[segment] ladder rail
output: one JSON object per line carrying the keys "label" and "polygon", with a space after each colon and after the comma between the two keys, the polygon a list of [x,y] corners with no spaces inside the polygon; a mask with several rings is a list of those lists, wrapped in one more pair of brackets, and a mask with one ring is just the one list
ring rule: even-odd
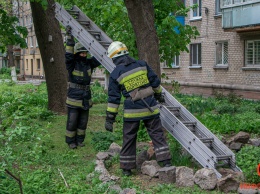
{"label": "ladder rail", "polygon": [[55,3],[55,12],[56,12],[55,16],[58,21],[65,27],[69,25],[72,29],[71,32],[74,37],[93,55],[109,72],[112,72],[115,67],[114,63],[112,61],[107,55],[106,49],[85,29],[82,26],[78,21],[74,18],[64,9],[57,3]]}
{"label": "ladder rail", "polygon": [[[236,166],[235,158],[235,154],[224,144],[211,132],[197,119],[181,104],[166,90],[163,87],[163,92],[165,96],[165,99],[167,106],[173,106],[180,107],[180,111],[188,118],[189,118],[189,121],[193,122],[197,122],[197,126],[196,126],[205,136],[206,137],[210,138],[214,138],[214,140],[212,144],[215,149],[215,150],[214,154],[219,155],[231,155],[230,164],[231,168],[235,171],[241,171],[241,169],[240,168]],[[214,161],[217,163],[218,162],[216,158],[217,157],[214,157]],[[209,151],[213,153],[212,150],[209,150]]]}
{"label": "ladder rail", "polygon": [[[92,30],[99,31],[101,34],[101,39],[104,40],[108,41],[108,42],[112,43],[114,41],[111,38],[106,35],[107,34],[103,32],[90,18],[84,14],[80,14],[79,19],[80,21],[80,19],[85,20],[90,22],[90,27],[91,25]],[[73,6],[73,10],[76,10],[80,12],[81,13],[82,13],[80,9],[75,5]]]}
{"label": "ladder rail", "polygon": [[203,167],[210,168],[214,170],[216,174],[220,179],[221,175],[215,168],[215,161],[216,155],[211,152],[208,147],[197,138],[185,125],[168,110],[165,106],[161,105],[160,108],[162,123],[163,127],[189,152]]}
{"label": "ladder rail", "polygon": [[[162,123],[165,128],[188,152],[204,167],[211,168],[215,171],[219,179],[221,175],[216,168],[220,159],[225,164],[229,164],[234,171],[242,171],[236,166],[235,159],[235,154],[225,145],[211,132],[194,116],[182,105],[164,88],[162,88],[165,95],[166,106],[162,105],[159,105],[161,115]],[[55,3],[55,17],[64,27],[71,26],[72,30],[72,34],[102,65],[111,73],[115,67],[114,63],[107,55],[106,46],[113,41],[89,18],[75,5],[73,7],[70,11],[72,15],[57,3]],[[175,116],[171,111],[177,112],[179,116]]]}
{"label": "ladder rail", "polygon": [[186,117],[192,122],[197,122],[197,127],[205,136],[209,138],[213,137],[214,138],[214,142],[220,147],[223,152],[224,153],[234,156],[234,154],[233,152],[229,150],[229,148],[225,145],[211,132],[196,118],[181,104],[167,91],[163,88],[163,91],[166,97],[166,101],[167,105],[177,106],[181,107],[181,110]]}

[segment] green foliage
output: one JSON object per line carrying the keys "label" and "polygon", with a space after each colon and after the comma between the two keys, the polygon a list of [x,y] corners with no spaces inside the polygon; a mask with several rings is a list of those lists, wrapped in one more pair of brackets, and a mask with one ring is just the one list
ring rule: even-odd
{"label": "green foliage", "polygon": [[5,74],[10,75],[11,73],[11,68],[4,67],[0,69],[0,74]]}
{"label": "green foliage", "polygon": [[251,146],[244,146],[236,155],[236,156],[237,165],[240,167],[244,174],[247,182],[252,183],[259,183],[260,181],[260,177],[257,173],[257,167],[259,163],[260,159],[260,149],[259,147]]}
{"label": "green foliage", "polygon": [[151,140],[146,129],[144,124],[141,120],[139,128],[137,135],[137,141],[140,142],[146,142]]}
{"label": "green foliage", "polygon": [[94,104],[105,103],[107,103],[107,93],[105,91],[103,86],[101,86],[101,84],[97,81],[96,80],[92,86],[91,85],[92,96],[92,100]]}
{"label": "green foliage", "polygon": [[255,106],[255,112],[259,113],[260,115],[260,104],[259,104]]}
{"label": "green foliage", "polygon": [[1,41],[0,47],[0,51],[3,52],[5,51],[5,47],[8,45],[17,45],[21,47],[22,48],[26,48],[27,46],[25,39],[26,38],[28,33],[26,27],[18,26],[18,22],[19,22],[18,18],[14,16],[9,16],[6,11],[0,8],[0,43]]}
{"label": "green foliage", "polygon": [[153,1],[155,12],[156,28],[157,32],[160,42],[160,48],[159,52],[161,57],[161,61],[172,61],[172,57],[179,55],[181,51],[189,52],[187,45],[190,43],[191,39],[195,39],[199,34],[195,26],[183,25],[177,21],[176,16],[186,16],[191,7],[187,7],[179,0],[155,0]]}
{"label": "green foliage", "polygon": [[[171,154],[173,156],[171,161],[174,166],[184,166],[195,167],[199,168],[196,165],[192,163],[192,158],[190,154],[183,149],[180,143],[178,143],[178,141],[173,138],[168,134],[168,136],[167,141],[170,148]],[[177,156],[179,157],[176,157]]]}
{"label": "green foliage", "polygon": [[91,142],[93,146],[96,151],[107,151],[110,145],[117,140],[117,138],[115,134],[110,132],[106,132],[108,131],[104,132],[93,132],[92,134],[93,136]]}
{"label": "green foliage", "polygon": [[220,114],[227,114],[225,113],[234,114],[236,111],[237,113],[237,106],[232,104],[220,104],[216,107],[216,111]]}
{"label": "green foliage", "polygon": [[8,68],[4,67],[0,69],[0,79],[11,79],[11,68]]}
{"label": "green foliage", "polygon": [[[159,51],[161,56],[161,60],[172,60],[172,57],[179,54],[182,51],[188,51],[187,46],[190,42],[192,38],[196,38],[199,34],[196,27],[187,25],[183,26],[176,20],[176,16],[181,15],[187,15],[190,8],[189,7],[185,8],[180,2],[179,0],[153,0],[153,2],[155,13],[155,24],[160,44]],[[72,7],[72,5],[76,5],[92,20],[113,40],[121,41],[125,43],[130,51],[130,55],[138,59],[138,54],[136,44],[136,40],[134,32],[131,24],[129,20],[127,10],[123,0],[116,1],[112,0],[108,0],[104,2],[99,0],[88,0],[82,1],[76,0],[70,1],[64,0],[60,0],[65,7],[68,8]],[[179,34],[176,33],[175,28],[178,28]]]}
{"label": "green foliage", "polygon": [[[111,142],[122,141],[122,109],[120,109],[115,126],[115,131],[112,133],[105,131],[99,124],[104,122],[106,104],[96,104],[90,112],[89,124],[85,141],[87,146],[74,150],[70,150],[64,141],[64,135],[66,127],[66,116],[59,116],[51,114],[47,111],[47,94],[46,85],[43,84],[38,87],[31,85],[16,85],[0,84],[0,90],[1,94],[0,99],[0,143],[4,146],[0,146],[0,193],[7,194],[20,193],[18,183],[3,171],[7,169],[22,180],[23,188],[23,193],[62,193],[66,194],[77,193],[114,193],[109,188],[115,182],[103,183],[99,180],[99,173],[94,173],[95,165],[95,156],[98,151],[106,151]],[[213,132],[220,133],[228,133],[227,129],[232,130],[233,127],[247,129],[251,127],[254,132],[259,132],[259,113],[254,112],[259,105],[259,101],[251,101],[241,100],[240,107],[240,111],[233,114],[220,114],[214,110],[214,103],[218,104],[222,101],[218,99],[210,98],[204,99],[200,96],[188,96],[177,94],[178,98],[185,102],[188,100],[194,102],[194,106],[209,106],[201,111],[201,115],[198,114],[198,118],[205,118],[207,128],[210,122],[217,121],[212,126]],[[123,177],[119,166],[119,155],[104,163],[113,170],[110,174],[115,174],[121,178],[117,183],[122,188],[135,188],[138,193],[206,193],[209,191],[201,191],[196,185],[192,188],[177,188],[174,184],[164,185],[157,185],[147,189],[142,189],[140,185],[140,179],[135,180],[135,176],[131,177]],[[255,168],[251,168],[259,163],[259,147],[251,148],[242,147],[242,151],[237,153],[237,164],[247,176],[247,182],[259,182],[259,177],[249,177],[256,172]],[[191,167],[196,169],[197,167],[191,160],[190,156],[184,152],[180,144],[171,137],[167,137],[171,153],[173,157],[172,164],[178,166],[182,165]],[[140,141],[145,140],[147,133],[145,129],[140,136]],[[61,171],[70,187],[66,187],[60,173]],[[223,103],[227,102],[227,98],[223,98]],[[210,193],[220,193],[215,190]],[[140,128],[145,128],[141,123]],[[204,100],[210,100],[206,104]],[[190,107],[189,103],[185,103]]]}
{"label": "green foliage", "polygon": [[203,114],[204,112],[208,112],[214,110],[215,106],[215,102],[214,99],[210,98],[206,98],[201,96],[191,95],[193,96],[184,95],[176,93],[176,97],[180,100],[178,101],[183,104],[191,113],[196,114]]}

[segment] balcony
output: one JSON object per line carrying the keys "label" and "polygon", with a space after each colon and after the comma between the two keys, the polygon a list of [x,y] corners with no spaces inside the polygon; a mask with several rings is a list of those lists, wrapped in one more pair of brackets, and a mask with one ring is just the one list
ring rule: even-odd
{"label": "balcony", "polygon": [[224,29],[233,28],[238,28],[252,26],[260,25],[260,0],[221,0],[222,20],[222,26]]}

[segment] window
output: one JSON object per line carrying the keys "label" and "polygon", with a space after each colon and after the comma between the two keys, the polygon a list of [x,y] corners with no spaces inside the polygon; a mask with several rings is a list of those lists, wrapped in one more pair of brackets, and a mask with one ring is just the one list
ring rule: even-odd
{"label": "window", "polygon": [[36,40],[35,38],[36,42],[36,47],[39,47],[38,42],[36,37],[35,36]]}
{"label": "window", "polygon": [[260,67],[260,40],[249,40],[251,41],[246,41],[245,52],[245,65],[248,66],[255,66]]}
{"label": "window", "polygon": [[40,63],[40,59],[37,59],[37,70],[40,70],[41,68]]}
{"label": "window", "polygon": [[197,19],[201,18],[201,0],[190,0],[190,4],[191,6],[196,4],[199,6],[191,10],[191,19]]}
{"label": "window", "polygon": [[26,70],[28,70],[28,59],[26,59]]}
{"label": "window", "polygon": [[31,47],[35,46],[33,44],[33,36],[31,36],[30,39],[30,47]]}
{"label": "window", "polygon": [[216,45],[216,65],[228,65],[228,42],[217,42]]}
{"label": "window", "polygon": [[239,4],[249,2],[253,0],[223,0],[223,6],[226,6],[234,4]]}
{"label": "window", "polygon": [[174,68],[179,67],[180,56],[178,55],[179,56],[175,56],[172,58],[173,59],[165,62],[163,67],[166,68]]}
{"label": "window", "polygon": [[28,47],[28,37],[25,38],[27,48],[26,46],[27,49]]}
{"label": "window", "polygon": [[221,15],[222,13],[220,7],[220,1],[222,0],[215,0],[215,15]]}
{"label": "window", "polygon": [[191,66],[201,66],[201,45],[200,43],[198,44],[191,44],[190,47],[190,58]]}

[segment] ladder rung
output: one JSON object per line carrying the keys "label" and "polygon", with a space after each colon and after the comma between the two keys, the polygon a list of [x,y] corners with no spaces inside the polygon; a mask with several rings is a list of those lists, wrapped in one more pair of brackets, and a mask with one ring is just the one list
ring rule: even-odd
{"label": "ladder rung", "polygon": [[92,30],[88,30],[88,32],[92,34],[96,34],[100,35],[101,33],[102,32]]}
{"label": "ladder rung", "polygon": [[65,10],[71,14],[73,14],[78,15],[80,12],[76,10]]}
{"label": "ladder rung", "polygon": [[110,45],[112,43],[110,42],[104,41],[100,41],[98,42],[104,45]]}
{"label": "ladder rung", "polygon": [[214,165],[217,167],[229,167],[230,165],[231,164],[225,163],[223,163],[221,164],[218,163]]}
{"label": "ladder rung", "polygon": [[232,155],[220,155],[216,156],[216,159],[219,160],[225,160],[233,158],[232,157]]}
{"label": "ladder rung", "polygon": [[180,109],[180,107],[166,106],[167,109],[171,111],[179,111]]}
{"label": "ladder rung", "polygon": [[80,21],[78,20],[79,23],[83,25],[90,25],[90,22],[88,21]]}
{"label": "ladder rung", "polygon": [[190,125],[196,125],[196,122],[188,121],[183,121],[182,123],[187,126]]}
{"label": "ladder rung", "polygon": [[198,138],[204,143],[210,143],[214,141],[214,138]]}

